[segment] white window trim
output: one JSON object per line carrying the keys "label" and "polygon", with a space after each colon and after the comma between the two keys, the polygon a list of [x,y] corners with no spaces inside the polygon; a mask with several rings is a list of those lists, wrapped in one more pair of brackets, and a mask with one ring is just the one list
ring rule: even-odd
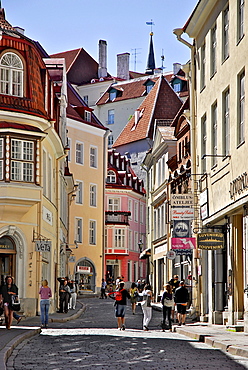
{"label": "white window trim", "polygon": [[[89,157],[89,164],[90,168],[92,168],[97,169],[98,167],[98,147],[96,146],[90,146]],[[94,157],[94,161],[95,165],[93,167],[91,164],[91,157],[92,159],[91,149],[94,149],[95,151]]]}
{"label": "white window trim", "polygon": [[[76,141],[75,146],[75,163],[79,165],[84,165],[84,143],[79,141]],[[81,160],[81,162],[78,162],[77,159],[77,155],[78,151],[77,149],[77,145],[81,145],[80,146],[82,150],[80,151],[81,155],[80,154]]]}

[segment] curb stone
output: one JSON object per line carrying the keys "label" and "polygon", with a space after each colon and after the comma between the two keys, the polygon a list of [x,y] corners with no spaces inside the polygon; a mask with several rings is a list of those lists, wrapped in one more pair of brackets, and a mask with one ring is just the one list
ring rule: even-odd
{"label": "curb stone", "polygon": [[38,334],[40,334],[41,330],[40,328],[36,329],[33,329],[23,334],[21,334],[15,338],[10,341],[5,348],[3,348],[0,352],[0,364],[2,364],[3,368],[0,369],[5,370],[6,370],[6,363],[8,359],[11,355],[13,351],[20,343],[26,339],[30,338]]}

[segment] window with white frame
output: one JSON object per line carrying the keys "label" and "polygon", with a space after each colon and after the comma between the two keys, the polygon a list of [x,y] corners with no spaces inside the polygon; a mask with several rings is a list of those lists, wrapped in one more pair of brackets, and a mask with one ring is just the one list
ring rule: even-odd
{"label": "window with white frame", "polygon": [[200,89],[203,89],[205,86],[205,81],[206,65],[206,50],[205,43],[204,43],[201,48],[201,58],[200,81]]}
{"label": "window with white frame", "polygon": [[4,160],[3,155],[4,149],[3,144],[4,146],[3,138],[0,138],[0,180],[3,180],[3,172]]}
{"label": "window with white frame", "polygon": [[207,121],[206,114],[202,117],[201,122],[201,130],[202,134],[201,145],[201,156],[203,159],[202,160],[202,170],[204,174],[206,171],[206,157],[203,158],[203,156],[206,154],[207,140]]}
{"label": "window with white frame", "polygon": [[160,158],[157,165],[158,167],[157,176],[158,182],[158,186],[162,185],[161,184],[161,160]]}
{"label": "window with white frame", "polygon": [[88,95],[86,95],[84,96],[83,97],[84,102],[88,105]]}
{"label": "window with white frame", "polygon": [[223,12],[223,57],[223,61],[227,59],[229,55],[229,7],[227,7]]}
{"label": "window with white frame", "polygon": [[160,208],[157,208],[157,237],[160,238],[161,236],[161,221],[160,212]]}
{"label": "window with white frame", "polygon": [[79,164],[83,164],[83,147],[84,149],[83,143],[81,143],[77,142],[76,145],[76,163]]}
{"label": "window with white frame", "polygon": [[137,222],[138,222],[138,204],[136,201],[134,204],[134,221]]}
{"label": "window with white frame", "polygon": [[157,213],[155,209],[154,211],[154,222],[153,226],[154,232],[154,239],[157,239]]}
{"label": "window with white frame", "polygon": [[114,247],[117,249],[125,249],[125,229],[115,229],[114,236]]}
{"label": "window with white frame", "polygon": [[86,110],[85,111],[85,119],[87,122],[91,122],[91,112]]}
{"label": "window with white frame", "polygon": [[89,225],[89,244],[94,245],[96,245],[96,221],[94,220],[90,220]]}
{"label": "window with white frame", "polygon": [[77,181],[77,185],[78,185],[76,193],[76,203],[79,204],[83,204],[83,182],[81,181]]}
{"label": "window with white frame", "polygon": [[113,135],[109,135],[108,138],[108,146],[111,147],[112,147],[112,146],[114,142],[114,136]]}
{"label": "window with white frame", "polygon": [[224,155],[228,155],[230,151],[230,119],[229,115],[230,103],[230,96],[229,87],[223,94],[223,131],[222,129],[223,135],[223,153]]}
{"label": "window with white frame", "polygon": [[90,147],[90,167],[95,168],[97,168],[97,148],[95,147]]}
{"label": "window with white frame", "polygon": [[118,198],[108,198],[108,210],[111,211],[119,211],[120,209],[120,199]]}
{"label": "window with white frame", "polygon": [[107,176],[107,183],[116,183],[116,175],[115,171],[111,170],[109,170]]}
{"label": "window with white frame", "polygon": [[52,169],[52,159],[50,155],[48,155],[48,160],[47,177],[48,181],[47,188],[48,186],[47,196],[50,201],[52,200],[52,188],[53,184]]}
{"label": "window with white frame", "polygon": [[217,103],[214,103],[211,108],[211,112],[212,128],[212,156],[213,154],[212,161],[212,165],[214,166],[217,162],[217,157],[216,157],[218,153],[217,142]]}
{"label": "window with white frame", "polygon": [[243,71],[238,77],[238,103],[238,144],[240,144],[244,142],[244,130],[245,110],[245,72]]}
{"label": "window with white frame", "polygon": [[216,25],[214,25],[214,26],[211,30],[211,48],[210,60],[211,72],[210,70],[211,77],[216,71],[216,54],[217,46],[216,29]]}
{"label": "window with white frame", "polygon": [[115,113],[114,109],[110,109],[112,110],[108,110],[108,122],[109,126],[110,124],[114,124],[115,114]]}
{"label": "window with white frame", "polygon": [[162,182],[166,181],[165,180],[165,165],[166,167],[165,160],[165,156],[163,156],[162,159]]}
{"label": "window with white frame", "polygon": [[129,250],[133,250],[133,245],[132,234],[132,230],[129,230],[128,235],[128,239],[129,237],[128,242]]}
{"label": "window with white frame", "polygon": [[144,222],[144,207],[141,203],[140,208],[140,223],[143,224]]}
{"label": "window with white frame", "polygon": [[129,220],[132,220],[132,199],[129,199],[128,202],[128,211],[131,213],[129,217]]}
{"label": "window with white frame", "polygon": [[0,94],[4,94],[16,96],[21,97],[23,96],[23,71],[24,73],[23,67],[23,63],[20,57],[14,53],[8,52],[1,56],[0,63]]}
{"label": "window with white frame", "polygon": [[134,234],[134,246],[133,250],[135,251],[139,251],[139,244],[138,246],[139,240],[139,235],[137,231],[135,231]]}
{"label": "window with white frame", "polygon": [[18,181],[30,182],[34,182],[34,142],[30,141],[21,140],[15,139],[11,139],[11,180]]}
{"label": "window with white frame", "polygon": [[75,228],[76,226],[75,235],[75,239],[78,243],[82,243],[82,218],[76,218],[75,221]]}
{"label": "window with white frame", "polygon": [[90,184],[90,206],[95,207],[96,207],[96,202],[97,192],[97,188],[95,184]]}
{"label": "window with white frame", "polygon": [[237,10],[238,18],[237,24],[238,26],[238,32],[237,37],[238,41],[241,40],[244,35],[244,6],[245,0],[238,0],[238,12]]}
{"label": "window with white frame", "polygon": [[43,195],[46,196],[47,194],[47,172],[46,174],[47,166],[47,153],[43,148]]}

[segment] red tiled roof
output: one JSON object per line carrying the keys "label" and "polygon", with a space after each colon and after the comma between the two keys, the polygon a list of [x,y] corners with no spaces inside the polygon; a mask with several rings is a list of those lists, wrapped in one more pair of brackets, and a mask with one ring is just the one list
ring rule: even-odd
{"label": "red tiled roof", "polygon": [[182,104],[182,102],[164,77],[165,76],[160,76],[152,89],[141,104],[137,110],[141,112],[142,115],[139,120],[137,124],[135,124],[135,114],[129,121],[114,143],[113,147],[116,147],[147,138],[153,139],[153,135],[155,119],[173,119],[180,108]]}
{"label": "red tiled roof", "polygon": [[0,28],[7,30],[15,30],[12,26],[5,18],[5,12],[3,8],[1,8],[0,11]]}
{"label": "red tiled roof", "polygon": [[38,128],[39,127],[32,126],[25,124],[18,124],[14,122],[12,122],[0,121],[0,130],[4,128],[11,129],[22,130],[29,131],[38,132],[42,133],[43,131]]}
{"label": "red tiled roof", "polygon": [[89,111],[90,110],[81,98],[77,93],[70,83],[68,83],[67,92],[68,100],[67,113],[67,117],[78,121],[88,125],[91,126],[97,127],[104,130],[107,130],[107,128],[103,126],[93,113],[91,114],[92,120],[91,122],[85,121],[81,115],[80,114],[80,108],[82,108],[87,107]]}
{"label": "red tiled roof", "polygon": [[79,53],[81,49],[79,47],[78,49],[62,52],[50,55],[53,58],[63,58],[65,59],[66,67],[66,72],[68,72],[72,65]]}

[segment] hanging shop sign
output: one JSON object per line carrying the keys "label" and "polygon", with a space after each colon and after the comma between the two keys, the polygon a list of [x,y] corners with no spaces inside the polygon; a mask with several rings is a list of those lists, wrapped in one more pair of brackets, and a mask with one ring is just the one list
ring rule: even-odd
{"label": "hanging shop sign", "polygon": [[51,241],[43,240],[36,240],[35,243],[35,251],[40,252],[51,252],[51,243],[52,243]]}
{"label": "hanging shop sign", "polygon": [[219,232],[207,232],[205,233],[198,233],[197,236],[197,244],[199,249],[212,250],[219,249],[223,249],[224,247],[224,234]]}
{"label": "hanging shop sign", "polygon": [[170,260],[176,259],[175,258],[176,256],[176,252],[173,250],[169,250],[166,255],[166,257]]}
{"label": "hanging shop sign", "polygon": [[194,203],[194,199],[193,194],[172,194],[171,197],[171,207],[193,207]]}
{"label": "hanging shop sign", "polygon": [[171,209],[171,219],[174,220],[193,220],[194,218],[194,210],[193,208],[185,207],[174,207],[172,208]]}
{"label": "hanging shop sign", "polygon": [[171,238],[171,246],[172,250],[192,250],[196,248],[196,239],[192,237],[190,238]]}
{"label": "hanging shop sign", "polygon": [[189,220],[174,220],[173,223],[173,238],[189,238],[191,235],[191,225]]}

